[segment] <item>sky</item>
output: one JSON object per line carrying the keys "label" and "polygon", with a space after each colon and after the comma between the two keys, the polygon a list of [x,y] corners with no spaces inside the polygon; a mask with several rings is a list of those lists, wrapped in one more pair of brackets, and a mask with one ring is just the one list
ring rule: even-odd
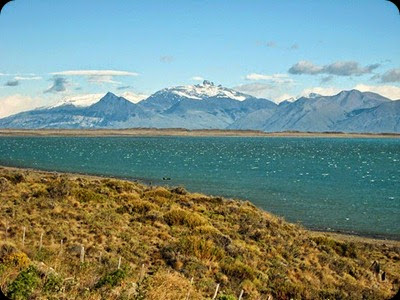
{"label": "sky", "polygon": [[109,91],[136,101],[165,87],[198,84],[204,79],[259,97],[270,99],[276,102],[314,92],[325,95],[335,94],[342,90],[356,89],[376,92],[393,100],[400,99],[400,14],[395,5],[385,0],[332,1],[238,0],[178,0],[170,1],[158,0],[138,1],[114,0],[15,0],[5,5],[0,14],[0,117],[37,107],[53,105],[70,98],[88,99],[97,98]]}

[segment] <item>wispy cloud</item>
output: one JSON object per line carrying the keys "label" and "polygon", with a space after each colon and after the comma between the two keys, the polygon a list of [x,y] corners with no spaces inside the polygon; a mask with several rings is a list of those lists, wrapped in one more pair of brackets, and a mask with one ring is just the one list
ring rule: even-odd
{"label": "wispy cloud", "polygon": [[273,75],[254,73],[252,73],[247,75],[246,74],[245,79],[248,80],[258,81],[261,80],[270,81],[276,83],[290,83],[294,81],[286,74],[271,74]]}
{"label": "wispy cloud", "polygon": [[15,95],[5,96],[7,97],[0,98],[0,118],[8,116],[22,111],[26,111],[37,107],[41,105],[42,105],[41,99],[29,97],[24,95],[16,94]]}
{"label": "wispy cloud", "polygon": [[14,79],[17,80],[40,80],[43,78],[40,76],[15,76]]}
{"label": "wispy cloud", "polygon": [[190,79],[192,80],[197,81],[204,81],[204,78],[200,76],[194,76]]}
{"label": "wispy cloud", "polygon": [[53,84],[46,90],[45,89],[44,93],[55,93],[62,92],[66,91],[66,86],[68,82],[65,77],[56,76],[51,80],[53,80]]}
{"label": "wispy cloud", "polygon": [[359,76],[365,74],[370,73],[374,70],[380,66],[380,64],[373,64],[362,67],[358,62],[352,61],[340,61],[336,62],[326,65],[316,65],[311,62],[307,61],[300,61],[293,66],[287,71],[291,74],[301,75],[302,74],[314,75],[321,74],[325,74],[341,76],[353,76],[351,75]]}
{"label": "wispy cloud", "polygon": [[295,50],[299,49],[299,45],[296,43],[292,44],[289,48],[289,50]]}
{"label": "wispy cloud", "polygon": [[244,84],[234,87],[234,89],[239,91],[256,97],[269,99],[277,103],[278,103],[291,97],[291,95],[287,94],[288,89],[286,84],[280,83],[282,84],[271,82],[263,82],[257,81],[259,82],[248,83],[250,84]]}
{"label": "wispy cloud", "polygon": [[392,69],[387,71],[383,74],[380,76],[381,82],[386,83],[396,82],[400,82],[400,68],[395,68],[397,69]]}
{"label": "wispy cloud", "polygon": [[7,81],[4,85],[10,87],[14,87],[19,85],[19,81],[17,80],[11,80]]}
{"label": "wispy cloud", "polygon": [[122,71],[114,70],[70,70],[68,71],[54,72],[49,74],[55,75],[76,76],[138,76],[139,74],[135,72]]}
{"label": "wispy cloud", "polygon": [[265,45],[268,47],[273,48],[277,47],[277,43],[274,41],[267,41]]}
{"label": "wispy cloud", "polygon": [[264,92],[271,90],[274,88],[274,85],[270,83],[251,83],[247,84],[243,84],[235,87],[237,90],[242,92],[247,93],[251,95],[257,96],[261,96]]}
{"label": "wispy cloud", "polygon": [[70,70],[66,71],[49,73],[56,76],[82,76],[86,77],[89,82],[98,84],[99,83],[106,83],[119,84],[121,83],[115,80],[114,81],[114,77],[131,76],[138,76],[139,74],[135,72],[122,71],[118,70]]}
{"label": "wispy cloud", "polygon": [[170,63],[174,61],[174,57],[173,56],[165,55],[166,56],[161,56],[160,59],[161,62],[166,63]]}
{"label": "wispy cloud", "polygon": [[131,88],[131,86],[127,85],[125,86],[120,86],[116,88],[119,90],[123,90]]}
{"label": "wispy cloud", "polygon": [[311,94],[318,94],[322,96],[330,96],[338,94],[341,90],[339,88],[333,87],[313,87],[311,88],[307,88],[303,89],[301,93],[297,96],[299,97],[303,97],[301,96],[307,97]]}
{"label": "wispy cloud", "polygon": [[371,85],[359,84],[353,88],[363,92],[374,92],[393,100],[400,100],[400,87],[391,85]]}
{"label": "wispy cloud", "polygon": [[331,75],[327,76],[325,76],[321,78],[320,82],[323,83],[327,83],[332,81],[334,77]]}
{"label": "wispy cloud", "polygon": [[273,40],[265,41],[258,40],[257,42],[256,40],[256,44],[259,46],[262,46],[270,48],[274,48],[278,47],[277,43],[274,41]]}

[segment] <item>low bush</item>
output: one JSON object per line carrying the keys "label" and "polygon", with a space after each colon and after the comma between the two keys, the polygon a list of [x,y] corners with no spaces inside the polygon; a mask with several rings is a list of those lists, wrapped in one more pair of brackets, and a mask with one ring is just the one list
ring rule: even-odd
{"label": "low bush", "polygon": [[207,220],[198,214],[193,212],[188,211],[181,209],[173,209],[164,215],[164,219],[167,224],[171,226],[174,225],[180,225],[187,226],[191,228],[207,224]]}
{"label": "low bush", "polygon": [[17,300],[29,299],[32,293],[40,282],[39,272],[35,267],[31,266],[20,273],[12,283],[8,286],[7,296],[12,299],[19,299]]}
{"label": "low bush", "polygon": [[113,287],[119,284],[127,275],[127,270],[125,269],[119,269],[109,273],[105,274],[104,276],[100,278],[98,282],[96,283],[95,288],[100,288],[107,285]]}
{"label": "low bush", "polygon": [[255,279],[256,275],[255,271],[249,266],[238,260],[232,261],[228,260],[228,261],[223,262],[221,266],[222,271],[232,279],[242,281],[246,279],[251,280],[251,281]]}

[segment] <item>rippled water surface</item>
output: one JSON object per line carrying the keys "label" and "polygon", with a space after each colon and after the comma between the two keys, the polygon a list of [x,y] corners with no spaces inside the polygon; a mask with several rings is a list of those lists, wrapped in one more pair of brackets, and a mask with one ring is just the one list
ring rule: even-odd
{"label": "rippled water surface", "polygon": [[[89,173],[147,180],[158,184],[183,185],[189,190],[250,200],[258,206],[279,215],[292,222],[299,222],[307,227],[326,230],[335,230],[400,239],[400,139],[288,138],[210,137],[15,137],[0,137],[0,165],[31,167],[49,170]],[[170,177],[172,181],[162,181],[162,177]]]}

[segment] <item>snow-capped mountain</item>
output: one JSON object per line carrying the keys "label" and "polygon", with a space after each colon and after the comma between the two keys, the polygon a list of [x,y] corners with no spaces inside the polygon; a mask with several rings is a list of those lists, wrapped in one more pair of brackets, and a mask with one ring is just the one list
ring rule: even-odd
{"label": "snow-capped mountain", "polygon": [[163,89],[155,93],[140,103],[142,107],[154,109],[158,111],[162,111],[168,108],[184,99],[195,100],[215,100],[226,99],[238,101],[242,101],[255,98],[253,96],[247,95],[225,87],[220,85],[216,86],[211,81],[204,80],[202,84],[172,87]]}
{"label": "snow-capped mountain", "polygon": [[50,107],[36,109],[0,119],[0,128],[134,128],[138,127],[159,128],[218,129],[252,129],[266,131],[283,131],[290,130],[319,132],[326,131],[365,132],[400,132],[400,101],[393,101],[374,93],[356,91],[358,90],[343,91],[333,96],[323,96],[314,94],[291,101],[284,101],[278,105],[271,101],[253,97],[219,85],[217,86],[207,80],[201,84],[175,87],[163,89],[140,101],[136,97],[133,101],[124,97],[109,93],[95,100],[95,95],[70,98]]}
{"label": "snow-capped mountain", "polygon": [[181,86],[169,88],[164,89],[157,93],[171,93],[177,95],[181,97],[199,100],[210,98],[226,98],[241,101],[245,100],[252,97],[228,88],[222,87],[221,85],[215,86],[214,83],[204,79],[203,84],[192,85],[186,86]]}
{"label": "snow-capped mountain", "polygon": [[53,108],[65,105],[72,105],[78,107],[86,107],[97,102],[104,95],[102,94],[87,94],[85,95],[81,95],[70,97],[65,98],[55,104],[48,107],[49,108]]}

